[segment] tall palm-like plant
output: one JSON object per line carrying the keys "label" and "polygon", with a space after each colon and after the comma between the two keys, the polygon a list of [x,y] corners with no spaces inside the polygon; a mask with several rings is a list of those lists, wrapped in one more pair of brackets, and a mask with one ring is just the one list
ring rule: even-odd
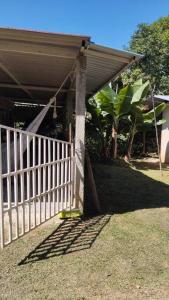
{"label": "tall palm-like plant", "polygon": [[[145,112],[145,100],[147,99],[147,95],[149,90],[149,81],[146,81],[144,84],[141,79],[137,81],[131,86],[132,93],[132,97],[129,106],[129,114],[128,119],[130,123],[130,129],[128,147],[127,155],[128,159],[130,159],[132,150],[133,142],[136,133],[140,131],[145,132],[151,128],[154,124],[154,122],[155,118],[159,116],[165,108],[167,104],[163,103],[162,103],[157,106],[153,109],[147,112]],[[157,125],[161,125],[164,120],[159,120],[157,124]]]}
{"label": "tall palm-like plant", "polygon": [[[153,125],[154,119],[154,112],[153,110],[149,112],[145,113],[145,101],[150,88],[149,81],[143,82],[141,78],[133,84],[127,86],[123,88],[117,93],[114,92],[111,87],[107,86],[102,90],[96,94],[94,98],[100,111],[104,112],[112,117],[112,138],[114,146],[113,149],[113,157],[116,158],[117,156],[117,137],[119,129],[119,122],[128,116],[128,120],[130,125],[130,129],[127,155],[130,159],[133,143],[134,137],[137,131],[141,131],[145,128],[149,128]],[[158,117],[165,108],[165,104],[162,103],[155,108],[155,115]]]}
{"label": "tall palm-like plant", "polygon": [[92,97],[87,104],[86,124],[87,130],[86,129],[87,142],[92,149],[96,153],[99,158],[107,159],[109,156],[109,142],[110,132],[111,116],[110,116],[103,111],[102,110],[97,102],[96,102]]}
{"label": "tall palm-like plant", "polygon": [[102,111],[104,111],[112,116],[113,120],[112,129],[112,139],[114,143],[113,152],[113,157],[116,158],[117,156],[117,137],[119,126],[120,121],[129,114],[131,117],[129,122],[133,122],[130,145],[132,145],[133,141],[135,128],[135,124],[137,119],[137,110],[140,110],[140,104],[146,95],[148,91],[149,87],[149,80],[143,84],[142,80],[138,80],[133,85],[129,85],[123,88],[117,93],[116,93],[108,86],[96,94],[95,100],[99,105]]}
{"label": "tall palm-like plant", "polygon": [[[158,118],[162,112],[166,107],[166,105],[165,103],[161,103],[153,109],[148,112],[144,113],[142,113],[142,115],[139,119],[136,125],[135,129],[135,133],[140,132],[144,133],[143,134],[143,154],[145,154],[146,150],[145,145],[146,147],[146,133],[152,130],[155,125],[155,118]],[[158,119],[156,123],[157,126],[159,126],[166,122],[166,120],[162,119]],[[131,154],[132,146],[131,144],[129,149],[128,147],[128,155],[130,158]]]}
{"label": "tall palm-like plant", "polygon": [[129,87],[126,87],[120,90],[118,94],[117,94],[113,91],[111,87],[107,86],[105,88],[96,94],[94,98],[96,102],[99,106],[101,110],[112,117],[112,138],[114,146],[113,149],[113,158],[117,158],[117,137],[119,125],[120,120],[126,115],[129,113],[130,107],[130,92],[131,92]]}
{"label": "tall palm-like plant", "polygon": [[[150,88],[148,80],[144,84],[141,79],[132,84],[120,89],[118,93],[114,92],[111,87],[107,86],[95,95],[93,100],[95,104],[92,108],[91,114],[94,123],[97,123],[98,132],[102,137],[102,141],[105,141],[105,132],[109,126],[111,121],[111,135],[113,143],[113,158],[117,158],[117,149],[118,145],[117,140],[117,136],[119,132],[119,126],[120,122],[124,119],[128,119],[128,121],[130,128],[128,143],[128,148],[127,155],[130,159],[133,143],[134,137],[137,131],[141,131],[153,125],[154,119],[154,110],[145,113],[145,101]],[[165,108],[165,104],[162,103],[155,108],[155,115],[158,117]],[[106,138],[108,135],[106,133]]]}

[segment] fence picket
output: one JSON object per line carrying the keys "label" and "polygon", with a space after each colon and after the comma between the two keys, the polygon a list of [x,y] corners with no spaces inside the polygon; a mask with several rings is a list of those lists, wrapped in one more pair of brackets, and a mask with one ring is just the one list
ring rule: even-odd
{"label": "fence picket", "polygon": [[38,138],[38,187],[39,203],[39,224],[41,224],[41,218],[42,220],[41,215],[41,195],[40,197],[41,191],[41,166],[40,168],[41,162],[41,138]]}
{"label": "fence picket", "polygon": [[[60,189],[57,189],[56,193],[57,195],[57,211],[60,211]],[[57,185],[58,187],[60,183],[59,179],[60,175],[60,163],[58,163],[56,164],[57,172]],[[57,143],[57,162],[59,161],[60,157],[60,143]]]}
{"label": "fence picket", "polygon": [[[12,220],[11,203],[11,177],[8,177],[7,180],[7,196],[8,206],[8,210],[9,226],[8,225],[9,242],[13,241],[12,240]],[[8,129],[6,133],[7,135],[7,173],[9,174],[11,170],[11,155],[10,157],[11,150],[10,145],[11,147],[10,142],[10,132]]]}
{"label": "fence picket", "polygon": [[[64,186],[63,188],[64,178],[64,167],[63,163],[64,164],[62,160],[61,162],[61,183],[60,181],[61,189],[61,210],[65,209],[64,208],[64,201],[63,194]],[[64,155],[64,145],[62,142],[61,147],[61,159],[63,159]]]}
{"label": "fence picket", "polygon": [[[33,196],[35,199],[36,191],[36,171],[34,168],[32,171],[32,182],[33,192]],[[35,166],[36,162],[36,153],[35,144],[36,140],[35,139],[35,135],[33,138],[33,167]],[[33,203],[34,209],[33,211],[34,213],[33,217],[34,221],[34,227],[36,227],[36,201],[34,198]]]}
{"label": "fence picket", "polygon": [[18,176],[16,172],[18,168],[18,149],[17,136],[17,132],[14,132],[14,169],[15,173],[14,178],[14,201],[16,208],[16,238],[20,237],[19,236],[19,221],[18,204]]}
{"label": "fence picket", "polygon": [[[25,232],[25,211],[24,194],[24,174],[22,173],[20,173],[20,181],[21,191],[20,189],[21,195],[22,211],[22,230],[21,234],[22,236]],[[24,169],[23,168],[23,133],[20,133],[19,139],[20,147],[20,170]]]}
{"label": "fence picket", "polygon": [[[56,168],[54,163],[52,166],[52,186],[53,190],[55,188],[56,176]],[[55,195],[56,195],[56,191],[55,190],[52,192],[53,200],[53,215],[55,215],[56,207],[55,209],[56,204],[55,206],[56,202]],[[56,159],[56,147],[55,149],[56,144],[53,140],[53,163]]]}
{"label": "fence picket", "polygon": [[0,127],[0,236],[1,248],[3,248],[5,243],[4,232],[4,219],[3,202],[3,187],[2,170],[2,131]]}
{"label": "fence picket", "polygon": [[[65,163],[64,172],[64,182],[65,184],[68,180],[68,162],[66,159]],[[64,208],[67,209],[68,200],[67,197],[68,188],[66,184],[65,186],[64,191],[64,204],[65,202]],[[68,158],[68,145],[65,145],[65,158]]]}
{"label": "fence picket", "polygon": [[[69,209],[71,204],[71,198],[73,193],[72,186],[72,144],[63,141],[57,140],[8,127],[0,124],[0,236],[2,248],[47,220],[63,209]],[[27,147],[26,155],[22,155],[25,143]],[[6,223],[8,228],[8,236],[4,235]],[[2,130],[6,137],[5,142],[2,141]],[[8,215],[8,222],[4,221],[5,215]],[[5,160],[6,167],[3,166]],[[2,156],[6,155],[6,159]],[[4,150],[6,145],[6,152]]]}
{"label": "fence picket", "polygon": [[[51,165],[49,164],[47,168],[48,168],[48,208],[49,216],[48,216],[50,219],[51,215],[51,191],[50,193],[51,185]],[[52,162],[51,161],[51,142],[52,141],[48,140],[48,163]]]}
{"label": "fence picket", "polygon": [[[43,192],[47,191],[46,190],[46,164],[45,166],[46,162],[46,139],[44,139],[43,142],[43,161],[44,165],[43,170]],[[43,200],[44,204],[43,202],[44,208],[44,219],[46,222],[47,217],[45,216],[47,215],[46,212],[46,195],[44,195]]]}

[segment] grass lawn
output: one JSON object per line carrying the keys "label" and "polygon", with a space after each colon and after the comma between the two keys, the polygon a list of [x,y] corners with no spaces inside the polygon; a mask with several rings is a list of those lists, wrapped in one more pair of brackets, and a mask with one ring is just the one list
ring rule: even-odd
{"label": "grass lawn", "polygon": [[40,227],[23,238],[12,244],[0,252],[0,299],[65,299],[70,300],[103,299],[169,299],[169,184],[169,171],[166,167],[162,179],[159,172],[153,164],[137,162],[133,168],[119,164],[95,165],[95,175],[99,196],[104,214],[82,220],[78,219],[70,221],[65,221],[57,230],[55,222]]}

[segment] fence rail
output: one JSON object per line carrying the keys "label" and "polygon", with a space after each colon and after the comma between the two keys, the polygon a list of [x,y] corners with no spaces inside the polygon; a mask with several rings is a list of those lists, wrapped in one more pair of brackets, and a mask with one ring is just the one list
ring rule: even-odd
{"label": "fence rail", "polygon": [[2,248],[13,241],[17,239],[46,221],[57,214],[59,211],[72,209],[74,205],[73,201],[74,169],[73,144],[63,141],[50,138],[1,125],[0,126],[0,228],[1,246]]}

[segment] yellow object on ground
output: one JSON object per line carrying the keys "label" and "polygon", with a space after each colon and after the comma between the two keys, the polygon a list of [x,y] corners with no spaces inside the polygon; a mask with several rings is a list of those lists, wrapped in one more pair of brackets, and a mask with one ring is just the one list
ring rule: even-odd
{"label": "yellow object on ground", "polygon": [[82,216],[83,214],[83,213],[79,211],[81,210],[72,210],[70,211],[62,211],[58,213],[58,216],[60,219],[73,218]]}

